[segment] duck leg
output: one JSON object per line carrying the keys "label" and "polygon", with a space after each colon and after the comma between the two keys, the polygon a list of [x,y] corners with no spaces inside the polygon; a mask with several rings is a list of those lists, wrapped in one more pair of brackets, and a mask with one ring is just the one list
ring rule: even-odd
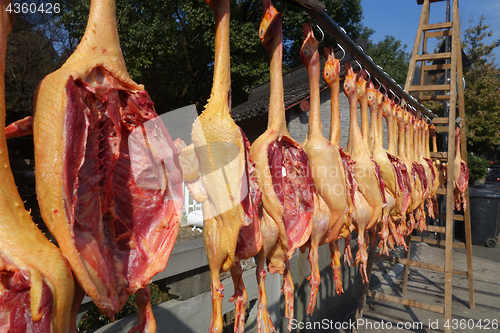
{"label": "duck leg", "polygon": [[128,332],[131,333],[139,332],[142,333],[152,333],[156,332],[156,324],[153,313],[151,305],[151,297],[149,285],[144,288],[138,290],[135,294],[136,303],[138,310],[138,323]]}
{"label": "duck leg", "polygon": [[332,263],[331,265],[333,269],[334,273],[334,277],[336,293],[339,295],[343,292],[341,277],[341,275],[340,252],[338,244],[338,240],[333,242],[329,243],[329,246],[331,255]]}
{"label": "duck leg", "polygon": [[234,285],[234,294],[229,301],[235,303],[235,316],[234,331],[235,333],[244,332],[245,324],[245,320],[247,300],[248,299],[246,290],[244,286],[242,275],[242,267],[239,261],[232,266],[230,270]]}

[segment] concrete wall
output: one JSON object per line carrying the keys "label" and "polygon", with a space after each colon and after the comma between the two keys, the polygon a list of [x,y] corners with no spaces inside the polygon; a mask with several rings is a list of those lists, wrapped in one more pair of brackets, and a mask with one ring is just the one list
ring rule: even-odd
{"label": "concrete wall", "polygon": [[[210,283],[206,256],[204,251],[202,238],[176,244],[174,248],[166,270],[153,278],[153,282],[158,284],[162,290],[166,288],[175,294],[179,295],[178,299],[168,301],[152,307],[157,323],[157,332],[168,332],[205,333],[209,330],[211,311],[211,295],[209,289]],[[330,319],[349,305],[357,302],[361,288],[361,278],[356,267],[350,267],[346,264],[342,263],[342,278],[344,293],[340,296],[336,295],[328,245],[322,245],[319,250],[320,257],[319,264],[322,279],[319,290],[316,310],[312,316],[306,315],[310,289],[309,282],[306,278],[310,275],[310,267],[307,258],[307,250],[304,254],[297,251],[291,259],[290,269],[295,285],[295,318],[302,322],[320,321],[325,318]],[[284,297],[280,292],[283,281],[279,274],[268,274],[266,280],[266,285],[269,309],[273,323],[278,332],[287,332],[288,321],[284,315]],[[255,266],[246,270],[243,275],[248,295],[248,317],[246,323],[246,332],[256,332],[256,322],[258,291],[255,272]],[[131,315],[94,331],[98,333],[127,332],[136,324],[137,315]],[[232,280],[229,276],[222,280],[225,290],[225,295],[223,303],[223,314],[229,313],[234,310],[234,305],[228,301],[234,292]],[[81,308],[81,314],[88,309],[90,299],[86,298]],[[351,243],[354,257],[358,248],[354,239]],[[344,242],[342,239],[339,243],[341,252],[343,252]]]}

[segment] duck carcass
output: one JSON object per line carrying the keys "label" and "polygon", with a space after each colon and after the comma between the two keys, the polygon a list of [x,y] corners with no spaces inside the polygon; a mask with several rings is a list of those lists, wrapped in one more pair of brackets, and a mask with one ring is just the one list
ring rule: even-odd
{"label": "duck carcass", "polygon": [[384,149],[383,144],[383,112],[390,113],[391,105],[389,99],[380,92],[375,89],[374,85],[370,82],[367,91],[371,114],[371,133],[373,133],[373,159],[379,164],[383,181],[385,186],[385,196],[388,204],[383,208],[381,230],[379,234],[381,240],[379,245],[382,253],[388,254],[387,242],[390,248],[394,248],[394,242],[399,246],[404,244],[404,238],[399,229],[395,226],[403,218],[409,202],[410,194],[407,184],[409,181],[408,173],[404,164],[399,158],[389,152],[389,148],[394,154],[394,143],[393,124],[392,117],[388,127],[388,150]]}
{"label": "duck carcass", "polygon": [[[424,118],[416,119],[417,131],[417,139],[416,150],[419,163],[422,165],[425,172],[426,178],[426,183],[427,189],[424,198],[427,208],[427,214],[432,218],[434,218],[434,211],[433,206],[432,195],[434,188],[435,182],[437,178],[433,168],[432,160],[427,157],[426,150],[425,139],[426,141],[426,127],[428,125]],[[423,201],[421,204],[421,211],[424,213]],[[422,226],[425,227],[425,219]]]}
{"label": "duck carcass", "polygon": [[[389,247],[393,248],[395,242],[397,246],[406,246],[404,237],[406,236],[406,212],[410,203],[411,193],[411,182],[409,173],[403,161],[398,157],[396,145],[398,137],[397,124],[394,105],[394,101],[390,100],[387,96],[384,96],[381,111],[386,120],[388,132],[388,139],[387,156],[391,162],[397,177],[397,185],[395,188],[389,180],[386,185],[389,190],[396,190],[396,204],[393,210],[391,210],[389,222],[389,235],[388,239]],[[380,124],[379,133],[381,133]]]}
{"label": "duck carcass", "polygon": [[420,181],[417,176],[416,171],[413,166],[413,161],[410,156],[410,138],[413,135],[410,132],[409,118],[408,111],[404,110],[398,103],[395,108],[395,112],[398,126],[398,157],[402,160],[406,167],[410,176],[410,183],[409,183],[411,190],[410,202],[408,206],[407,213],[411,219],[408,228],[404,225],[405,234],[411,233],[414,227],[415,223],[414,211],[419,205],[419,201],[421,197],[422,190]]}
{"label": "duck carcass", "polygon": [[467,203],[464,193],[467,187],[469,178],[469,173],[467,165],[461,158],[461,136],[460,125],[456,123],[455,130],[455,146],[454,169],[454,202],[455,208],[459,211],[463,209],[465,211]]}
{"label": "duck carcass", "polygon": [[58,248],[47,239],[33,221],[30,215],[24,207],[23,201],[19,195],[10,166],[6,141],[5,122],[5,85],[4,81],[7,38],[13,24],[13,15],[9,16],[6,10],[6,4],[3,0],[0,4],[0,120],[0,274],[0,332],[44,332],[65,333],[76,330],[74,319],[71,315],[72,304],[75,290],[73,277],[68,263]]}
{"label": "duck carcass", "polygon": [[192,131],[192,145],[183,149],[180,157],[184,180],[195,200],[203,202],[204,228],[204,243],[211,273],[212,311],[210,332],[223,332],[222,313],[223,288],[219,275],[221,271],[231,271],[235,287],[235,294],[232,298],[236,304],[235,332],[242,332],[244,327],[246,300],[246,292],[244,288],[239,261],[256,255],[260,251],[262,244],[258,210],[261,194],[254,175],[254,165],[250,158],[249,150],[250,144],[242,131],[233,121],[230,114],[231,102],[230,51],[229,46],[230,4],[229,0],[206,0],[214,13],[215,21],[215,55],[213,85],[210,99],[202,114],[195,120]]}
{"label": "duck carcass", "polygon": [[311,233],[314,201],[308,158],[301,145],[294,140],[287,131],[286,127],[282,72],[282,15],[275,9],[270,0],[264,0],[264,13],[259,30],[259,36],[263,45],[267,48],[270,56],[270,81],[271,88],[269,106],[268,128],[251,146],[251,157],[255,162],[257,181],[262,192],[262,211],[261,228],[263,239],[262,251],[259,255],[257,272],[260,294],[258,321],[258,330],[274,330],[267,311],[267,306],[265,302],[265,273],[264,265],[267,260],[268,272],[284,274],[283,291],[285,295],[285,314],[290,323],[293,318],[294,286],[289,270],[289,259],[297,248],[301,246],[308,240]]}
{"label": "duck carcass", "polygon": [[114,0],[92,0],[86,32],[76,50],[59,70],[47,76],[41,83],[35,96],[34,133],[37,193],[42,216],[69,262],[77,280],[102,313],[111,318],[120,310],[132,293],[136,293],[140,316],[137,328],[143,331],[155,331],[155,324],[150,305],[148,284],[154,275],[164,270],[177,236],[182,202],[181,174],[176,149],[166,129],[154,109],[154,104],[143,87],[129,77],[121,50],[117,31]]}
{"label": "duck carcass", "polygon": [[419,140],[421,136],[419,130],[418,121],[415,114],[410,113],[410,133],[411,137],[410,146],[410,152],[413,162],[413,169],[417,176],[417,183],[420,182],[421,188],[420,196],[418,201],[418,205],[415,210],[415,217],[417,221],[418,228],[420,232],[426,230],[426,217],[424,204],[430,193],[429,180],[426,172],[425,165],[428,163],[421,157],[420,150],[421,152]]}
{"label": "duck carcass", "polygon": [[[382,210],[386,203],[384,195],[385,191],[383,182],[378,164],[372,160],[365,144],[358,122],[357,108],[358,102],[358,87],[357,76],[350,65],[347,66],[347,72],[344,83],[344,91],[348,98],[350,111],[350,118],[349,137],[346,151],[351,157],[354,162],[354,177],[357,183],[357,190],[355,194],[355,207],[351,216],[355,227],[358,232],[358,244],[359,248],[356,258],[356,263],[360,265],[360,271],[364,282],[369,281],[366,272],[367,258],[367,244],[365,241],[365,232],[376,225],[379,221],[381,216]],[[366,80],[360,78],[359,84],[366,97]],[[362,108],[367,106],[367,103],[360,103]]]}
{"label": "duck carcass", "polygon": [[357,188],[357,184],[354,178],[354,163],[349,155],[345,153],[340,145],[340,136],[341,132],[339,96],[340,86],[340,61],[334,58],[333,47],[324,49],[326,59],[323,74],[323,78],[330,88],[331,96],[330,142],[337,148],[341,156],[345,182],[345,190],[348,206],[348,211],[344,216],[344,220],[339,234],[331,233],[338,238],[328,237],[326,242],[328,242],[332,261],[332,267],[334,272],[335,288],[338,295],[343,291],[341,278],[340,253],[338,243],[338,239],[343,238],[345,242],[344,253],[344,261],[351,265],[352,257],[350,246],[350,238],[353,227],[350,216],[354,209],[354,199]]}
{"label": "duck carcass", "polygon": [[[310,104],[308,134],[304,143],[304,149],[308,155],[315,192],[315,204],[311,237],[309,243],[309,252],[308,257],[311,267],[311,275],[309,282],[311,287],[310,296],[307,312],[312,315],[315,307],[319,285],[321,280],[318,263],[319,258],[318,247],[323,244],[337,242],[349,209],[347,201],[346,184],[343,162],[338,145],[333,144],[322,135],[323,128],[321,119],[319,82],[320,78],[320,68],[318,47],[319,43],[314,36],[311,24],[303,24],[304,34],[304,39],[300,54],[302,64],[308,69],[310,86]],[[336,289],[339,294],[342,290],[339,273],[334,268]],[[330,59],[336,67],[338,74],[339,63]]]}
{"label": "duck carcass", "polygon": [[434,126],[424,121],[423,126],[424,136],[423,140],[424,150],[424,158],[427,162],[429,166],[430,171],[433,177],[432,183],[429,184],[430,188],[430,194],[427,203],[427,211],[430,218],[434,219],[437,214],[438,210],[438,205],[436,196],[437,190],[440,184],[440,179],[438,170],[435,163],[432,161],[430,151],[430,126]]}

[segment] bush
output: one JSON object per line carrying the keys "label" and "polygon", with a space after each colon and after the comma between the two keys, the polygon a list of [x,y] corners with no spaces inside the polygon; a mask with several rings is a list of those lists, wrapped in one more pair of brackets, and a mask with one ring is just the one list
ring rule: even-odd
{"label": "bush", "polygon": [[486,176],[487,168],[489,166],[489,162],[487,159],[471,154],[469,151],[467,154],[467,161],[469,172],[469,184],[471,185],[475,183],[479,180]]}
{"label": "bush", "polygon": [[[97,307],[93,302],[88,312],[84,315],[78,326],[78,331],[83,332],[95,330],[101,327],[110,323],[110,320],[104,315],[100,313]],[[166,293],[161,292],[156,284],[152,283],[154,284],[150,284],[151,300],[151,304],[153,305],[160,304],[172,298]],[[132,294],[120,312],[115,315],[115,321],[134,313],[137,313],[137,307],[135,303],[135,296],[136,295]]]}

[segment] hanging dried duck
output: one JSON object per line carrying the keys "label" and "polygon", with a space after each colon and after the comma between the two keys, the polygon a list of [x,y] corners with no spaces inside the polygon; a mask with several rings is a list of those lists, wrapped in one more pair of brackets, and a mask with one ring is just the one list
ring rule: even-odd
{"label": "hanging dried duck", "polygon": [[178,232],[182,197],[181,175],[175,147],[166,129],[154,110],[153,103],[144,88],[129,77],[119,43],[114,0],[92,0],[86,32],[76,50],[59,70],[49,75],[41,82],[35,97],[34,137],[37,193],[42,216],[69,262],[77,280],[102,313],[111,318],[122,308],[131,293],[135,293],[139,312],[139,321],[135,329],[143,331],[155,331],[155,324],[151,309],[148,284],[153,276],[165,269]]}

